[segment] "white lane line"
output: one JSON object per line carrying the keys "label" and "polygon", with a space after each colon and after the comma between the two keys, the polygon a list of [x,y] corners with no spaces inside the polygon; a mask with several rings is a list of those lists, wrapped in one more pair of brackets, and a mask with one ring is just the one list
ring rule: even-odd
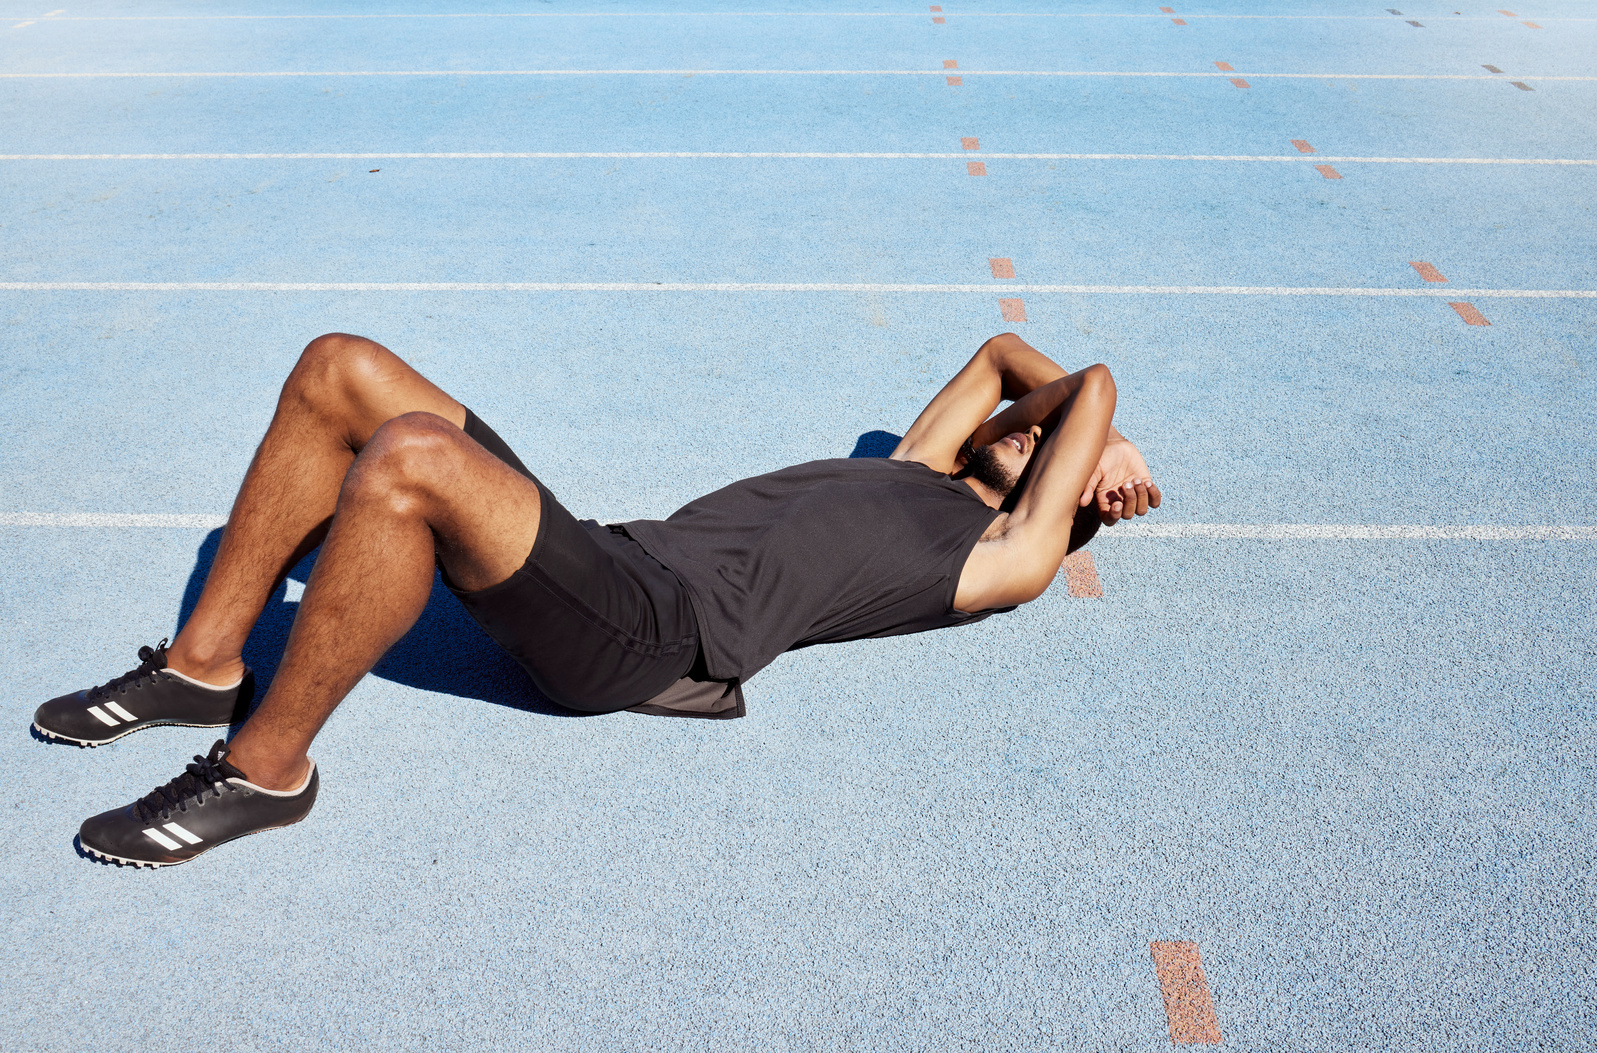
{"label": "white lane line", "polygon": [[1450,526],[1339,524],[1139,524],[1123,524],[1101,532],[1098,537],[1121,537],[1135,539],[1309,540],[1401,540],[1586,541],[1597,540],[1597,526],[1504,526],[1472,525]]}
{"label": "white lane line", "polygon": [[325,282],[0,282],[0,291],[259,292],[691,292],[977,293],[989,295],[1010,292],[1110,295],[1204,295],[1402,297],[1561,299],[1597,298],[1597,290],[1332,287],[1194,286],[1025,284],[835,283],[525,282]]}
{"label": "white lane line", "polygon": [[[0,73],[0,79],[195,78],[403,77],[640,76],[946,76],[946,70],[896,69],[523,69],[465,70],[253,71],[184,71],[12,72]],[[961,70],[961,75],[981,77],[1157,78],[1230,79],[1234,75],[1255,79],[1477,81],[1595,81],[1597,76],[1528,76],[1472,74],[1264,73],[1245,71],[1119,71]]]}
{"label": "white lane line", "polygon": [[[1121,524],[1101,532],[1099,536],[1137,539],[1307,540],[1478,540],[1501,541],[1597,541],[1597,526],[1559,525],[1496,526],[1484,525],[1443,526],[1392,524],[1135,524]],[[130,527],[213,528],[225,525],[226,516],[95,513],[44,514],[38,513],[0,513],[0,526],[28,526],[70,528],[123,528]]]}
{"label": "white lane line", "polygon": [[[203,153],[75,154],[0,154],[0,161],[133,161],[154,160],[177,161],[222,160],[393,160],[416,159],[462,160],[617,159],[855,159],[878,160],[907,159],[969,159],[969,152],[862,152],[598,151],[536,152],[443,152]],[[983,159],[1115,161],[1270,162],[1307,165],[1333,163],[1597,166],[1597,159],[1541,158],[1413,157],[1306,155],[1203,155],[1075,153],[1018,153],[982,152]]]}
{"label": "white lane line", "polygon": [[0,526],[15,527],[131,528],[136,527],[212,529],[226,525],[227,516],[192,514],[94,513],[0,513]]}
{"label": "white lane line", "polygon": [[[711,18],[794,17],[847,18],[926,18],[924,13],[890,12],[749,11],[745,12],[506,12],[393,14],[176,15],[73,16],[57,19],[63,21],[312,20],[550,18]],[[1086,12],[974,12],[953,16],[959,18],[1080,18],[1167,19],[1165,14]],[[1391,21],[1388,15],[1294,14],[1182,14],[1186,19]],[[1447,18],[1448,22],[1475,21],[1502,23],[1501,17],[1479,16],[1455,16]],[[1564,17],[1543,18],[1543,22],[1591,22],[1597,18]]]}

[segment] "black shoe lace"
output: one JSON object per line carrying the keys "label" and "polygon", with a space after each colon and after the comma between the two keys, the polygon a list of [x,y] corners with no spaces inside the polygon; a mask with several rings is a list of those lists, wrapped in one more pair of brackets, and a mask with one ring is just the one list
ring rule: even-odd
{"label": "black shoe lace", "polygon": [[218,740],[213,746],[208,756],[195,755],[194,762],[187,765],[184,773],[133,804],[133,814],[143,823],[169,819],[174,810],[186,812],[188,802],[193,801],[202,805],[207,795],[218,797],[232,787],[226,782],[228,778],[240,775],[236,768],[225,761],[228,751],[225,742]]}
{"label": "black shoe lace", "polygon": [[138,651],[138,656],[141,662],[140,666],[102,685],[90,688],[86,693],[86,698],[90,701],[107,696],[114,691],[119,694],[124,694],[130,686],[166,667],[165,651],[168,641],[164,637],[154,649],[147,645],[141,646]]}

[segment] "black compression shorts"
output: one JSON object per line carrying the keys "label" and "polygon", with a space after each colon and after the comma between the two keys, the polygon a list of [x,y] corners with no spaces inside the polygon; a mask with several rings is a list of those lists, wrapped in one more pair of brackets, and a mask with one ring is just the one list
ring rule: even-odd
{"label": "black compression shorts", "polygon": [[680,580],[618,527],[605,527],[592,520],[578,521],[521,462],[507,444],[468,409],[464,432],[539,488],[542,508],[537,536],[525,564],[507,580],[471,593],[449,586],[478,625],[524,667],[545,696],[565,707],[586,712],[613,712],[647,701],[688,674],[699,654],[698,626],[687,592]]}

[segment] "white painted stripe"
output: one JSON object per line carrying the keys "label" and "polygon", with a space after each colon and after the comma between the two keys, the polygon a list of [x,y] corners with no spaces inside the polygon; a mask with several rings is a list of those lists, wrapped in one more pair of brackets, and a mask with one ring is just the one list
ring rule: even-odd
{"label": "white painted stripe", "polygon": [[[1313,524],[1244,524],[1210,523],[1165,524],[1142,521],[1118,524],[1101,532],[1098,538],[1163,539],[1282,540],[1420,540],[1597,541],[1597,526],[1569,525],[1517,525]],[[62,515],[51,517],[34,516],[29,525],[66,527],[141,526],[185,527],[189,519],[204,519],[222,524],[226,517],[168,516]],[[130,720],[137,719],[109,703]],[[115,721],[103,716],[104,721],[115,726]],[[151,523],[154,518],[170,522]],[[7,518],[0,513],[0,526]]]}
{"label": "white painted stripe", "polygon": [[[100,79],[123,78],[164,79],[390,77],[668,76],[681,77],[714,76],[919,76],[942,77],[949,72],[944,69],[748,69],[640,68],[636,69],[541,69],[313,70],[4,72],[0,79]],[[1579,75],[1548,76],[1503,74],[1375,73],[1212,71],[1023,70],[960,70],[959,75],[977,77],[1147,78],[1248,79],[1470,81],[1597,81],[1597,76]]]}
{"label": "white painted stripe", "polygon": [[[393,13],[372,14],[176,15],[72,16],[53,19],[57,21],[179,21],[196,20],[219,21],[413,19],[546,18],[725,18],[794,17],[845,18],[903,18],[924,19],[930,15],[920,12],[841,12],[799,11],[692,12],[472,12],[407,14]],[[1098,12],[974,12],[952,14],[957,18],[1048,18],[1167,19],[1166,14]],[[1298,14],[1183,14],[1182,18],[1193,19],[1389,21],[1389,15]],[[1448,22],[1475,21],[1502,23],[1502,18],[1489,16],[1457,16],[1447,18]],[[1544,22],[1596,22],[1592,17],[1543,18]]]}
{"label": "white painted stripe", "polygon": [[115,727],[119,726],[119,721],[109,715],[98,706],[90,706],[88,711],[104,724],[111,727]]}
{"label": "white painted stripe", "polygon": [[1499,541],[1597,541],[1597,526],[1557,526],[1539,525],[1517,526],[1466,525],[1454,526],[1339,524],[1138,524],[1121,524],[1100,533],[1098,538],[1165,539],[1284,540],[1476,540]]}
{"label": "white painted stripe", "polygon": [[[1597,298],[1597,290],[1557,290],[1432,288],[1195,286],[1025,284],[829,283],[523,282],[407,282],[0,282],[0,291],[259,292],[717,292],[744,293],[773,292],[908,293],[972,293],[989,295],[1018,292],[1096,295],[1187,295],[1383,297],[1573,299]],[[27,525],[0,520],[0,525]]]}
{"label": "white painted stripe", "polygon": [[118,717],[127,722],[133,722],[139,719],[115,701],[108,701],[105,705],[106,709]]}
{"label": "white painted stripe", "polygon": [[174,821],[164,824],[164,828],[177,836],[190,845],[199,844],[203,839],[196,836]]}
{"label": "white painted stripe", "polygon": [[[166,153],[88,154],[0,154],[0,161],[98,161],[303,160],[541,160],[564,159],[798,159],[927,160],[970,159],[971,152],[775,152],[689,151],[571,151],[563,152],[436,152]],[[985,159],[1115,161],[1268,162],[1310,165],[1337,163],[1597,166],[1597,159],[1541,158],[1423,157],[1351,156],[1295,153],[1291,155],[1205,155],[1081,153],[1006,153],[985,151],[978,155]]]}
{"label": "white painted stripe", "polygon": [[185,514],[89,513],[0,513],[0,527],[71,527],[114,528],[143,527],[212,529],[226,525],[226,516]]}
{"label": "white painted stripe", "polygon": [[180,850],[182,846],[158,830],[153,828],[147,828],[142,832],[165,848],[172,851]]}

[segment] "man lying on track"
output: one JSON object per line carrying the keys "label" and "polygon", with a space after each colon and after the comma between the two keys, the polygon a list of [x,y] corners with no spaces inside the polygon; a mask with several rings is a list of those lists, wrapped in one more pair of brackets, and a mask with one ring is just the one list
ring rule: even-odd
{"label": "man lying on track", "polygon": [[1071,544],[1078,509],[1088,527],[1146,513],[1161,502],[1141,454],[1111,426],[1117,388],[1101,363],[1070,374],[1011,333],[990,339],[922,412],[889,458],[820,460],[738,482],[690,503],[666,520],[607,526],[575,519],[488,426],[388,350],[363,338],[334,334],[311,341],[282,388],[275,415],[244,478],[198,604],[170,647],[140,648],[141,666],[100,686],[54,699],[38,709],[34,728],[47,738],[92,747],[155,724],[224,727],[241,717],[253,689],[241,653],[252,627],[290,567],[321,545],[279,667],[260,705],[229,743],[219,741],[175,779],[136,802],[84,821],[81,848],[104,861],[153,867],[180,863],[236,837],[297,822],[311,810],[319,784],[309,745],[340,701],[417,620],[429,598],[436,566],[468,612],[553,701],[574,710],[741,715],[741,683],[784,651],[814,644],[902,634],[968,623],[1037,598],[1048,588]]}

